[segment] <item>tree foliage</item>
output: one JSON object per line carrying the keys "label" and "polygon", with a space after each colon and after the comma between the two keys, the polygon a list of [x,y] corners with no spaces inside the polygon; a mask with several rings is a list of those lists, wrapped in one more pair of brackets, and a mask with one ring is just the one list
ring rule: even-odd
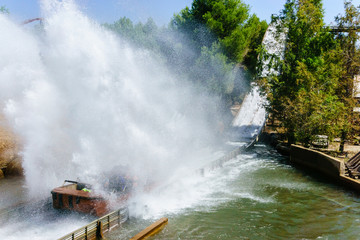
{"label": "tree foliage", "polygon": [[344,1],[345,15],[336,17],[336,21],[339,29],[347,29],[346,33],[339,31],[336,36],[337,39],[342,49],[341,56],[343,60],[342,65],[344,72],[341,77],[337,94],[342,100],[345,106],[344,116],[348,124],[344,125],[342,131],[341,138],[340,151],[344,151],[344,144],[347,137],[351,132],[353,124],[358,120],[358,115],[354,114],[353,110],[355,105],[355,102],[353,97],[354,87],[354,77],[359,74],[360,64],[360,51],[356,44],[359,39],[359,35],[355,28],[360,26],[360,6],[356,7],[353,5],[351,1]]}
{"label": "tree foliage", "polygon": [[233,70],[233,64],[227,62],[227,58],[222,52],[219,44],[215,42],[211,48],[209,48],[204,46],[201,51],[199,58],[195,61],[195,65],[191,69],[192,74],[200,86],[207,86],[208,90],[213,93],[217,95],[221,95],[228,96],[232,93],[234,86],[235,74]]}
{"label": "tree foliage", "polygon": [[160,55],[179,77],[193,81],[199,88],[221,97],[229,103],[241,100],[241,92],[246,90],[239,87],[241,79],[239,68],[239,63],[244,63],[251,70],[255,69],[257,57],[256,48],[261,44],[261,40],[268,24],[254,15],[249,16],[249,7],[240,0],[213,0],[209,1],[199,0],[194,0],[191,8],[186,7],[174,16],[168,28],[158,28],[151,18],[144,24],[133,24],[131,20],[124,17],[111,24],[104,25],[114,31],[138,47],[148,49]]}
{"label": "tree foliage", "polygon": [[305,144],[309,144],[316,135],[323,134],[327,135],[331,138],[337,136],[345,123],[342,113],[344,110],[344,104],[336,93],[339,85],[339,81],[343,71],[341,67],[342,59],[339,55],[342,51],[339,47],[332,34],[324,30],[322,0],[286,0],[283,12],[274,20],[284,23],[288,31],[287,38],[287,44],[283,60],[280,64],[281,72],[279,76],[271,76],[267,78],[264,90],[268,93],[269,107],[269,111],[279,119],[286,131],[287,138],[289,143],[299,141]]}
{"label": "tree foliage", "polygon": [[267,27],[267,22],[259,20],[258,16],[249,14],[249,6],[244,3],[240,0],[194,0],[191,8],[185,8],[179,14],[174,16],[172,23],[173,27],[192,36],[193,41],[201,44],[201,46],[211,47],[215,37],[220,43],[225,52],[225,54],[231,61],[239,63],[245,62],[252,71],[255,66],[255,61],[257,54],[256,49],[259,45]]}
{"label": "tree foliage", "polygon": [[0,15],[1,13],[4,14],[9,14],[9,10],[4,6],[0,6]]}
{"label": "tree foliage", "polygon": [[157,38],[159,29],[155,23],[152,18],[149,18],[145,24],[140,23],[134,24],[129,18],[123,17],[117,21],[112,24],[104,24],[104,26],[116,32],[124,38],[133,44],[137,47],[140,47],[150,49],[154,51],[159,51],[159,45],[157,42]]}

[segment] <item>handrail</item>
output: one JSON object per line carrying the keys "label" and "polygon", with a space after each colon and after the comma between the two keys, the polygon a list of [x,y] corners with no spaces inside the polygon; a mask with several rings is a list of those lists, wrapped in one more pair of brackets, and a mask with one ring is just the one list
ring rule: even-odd
{"label": "handrail", "polygon": [[212,170],[223,167],[223,164],[228,161],[235,158],[237,156],[242,152],[248,148],[245,146],[241,146],[243,147],[238,147],[232,151],[221,157],[213,161],[207,165],[197,170],[197,171],[200,175],[204,175],[205,173],[205,169]]}
{"label": "handrail", "polygon": [[69,180],[65,180],[64,183],[68,182],[69,183],[79,184],[78,183],[77,181]]}
{"label": "handrail", "polygon": [[103,238],[103,234],[110,231],[114,228],[119,226],[123,223],[128,219],[128,209],[129,208],[125,207],[110,213],[92,222],[87,225],[80,228],[58,239],[59,240],[84,240],[99,239]]}

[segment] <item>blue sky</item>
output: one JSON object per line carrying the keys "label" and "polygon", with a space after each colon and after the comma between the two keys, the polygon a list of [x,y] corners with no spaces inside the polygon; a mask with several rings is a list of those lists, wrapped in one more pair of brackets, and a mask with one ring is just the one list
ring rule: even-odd
{"label": "blue sky", "polygon": [[[83,12],[90,17],[101,23],[107,22],[111,23],[124,16],[128,17],[135,22],[139,21],[144,22],[151,16],[159,25],[167,25],[174,13],[178,13],[179,11],[187,6],[191,6],[192,0],[76,0]],[[27,19],[41,16],[39,5],[39,0],[0,0],[0,6],[6,6],[9,10],[12,16],[19,21]],[[257,14],[260,18],[269,21],[272,14],[277,14],[282,8],[286,0],[244,0],[244,2],[250,5],[252,12]],[[340,13],[343,13],[343,0],[323,0],[325,11],[325,22],[328,24],[334,21],[334,17]],[[360,5],[360,0],[353,0],[353,4]]]}

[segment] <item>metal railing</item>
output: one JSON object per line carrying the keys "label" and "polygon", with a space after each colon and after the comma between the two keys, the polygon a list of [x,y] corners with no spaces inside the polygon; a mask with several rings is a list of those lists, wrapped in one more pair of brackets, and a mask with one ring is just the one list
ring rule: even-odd
{"label": "metal railing", "polygon": [[218,168],[222,168],[224,163],[233,159],[241,153],[247,149],[247,146],[242,146],[244,147],[238,147],[232,151],[228,153],[222,157],[218,159],[213,161],[207,165],[202,168],[198,169],[196,172],[204,177],[205,171],[210,171],[214,170]]}
{"label": "metal railing", "polygon": [[60,240],[82,240],[101,239],[103,238],[103,234],[112,230],[113,228],[118,227],[128,219],[128,209],[129,208],[125,207],[110,213],[74,231],[59,239]]}

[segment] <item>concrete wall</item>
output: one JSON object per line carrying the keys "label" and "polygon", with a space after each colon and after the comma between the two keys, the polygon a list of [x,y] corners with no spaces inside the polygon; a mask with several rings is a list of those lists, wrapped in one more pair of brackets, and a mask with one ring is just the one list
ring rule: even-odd
{"label": "concrete wall", "polygon": [[318,151],[306,148],[296,145],[292,145],[290,151],[290,161],[293,163],[302,165],[318,171],[329,176],[338,178],[345,173],[345,167],[343,161],[338,160],[335,158]]}
{"label": "concrete wall", "polygon": [[351,178],[347,176],[342,176],[344,175],[340,176],[340,180],[343,185],[357,191],[358,192],[360,192],[360,184],[358,180]]}

